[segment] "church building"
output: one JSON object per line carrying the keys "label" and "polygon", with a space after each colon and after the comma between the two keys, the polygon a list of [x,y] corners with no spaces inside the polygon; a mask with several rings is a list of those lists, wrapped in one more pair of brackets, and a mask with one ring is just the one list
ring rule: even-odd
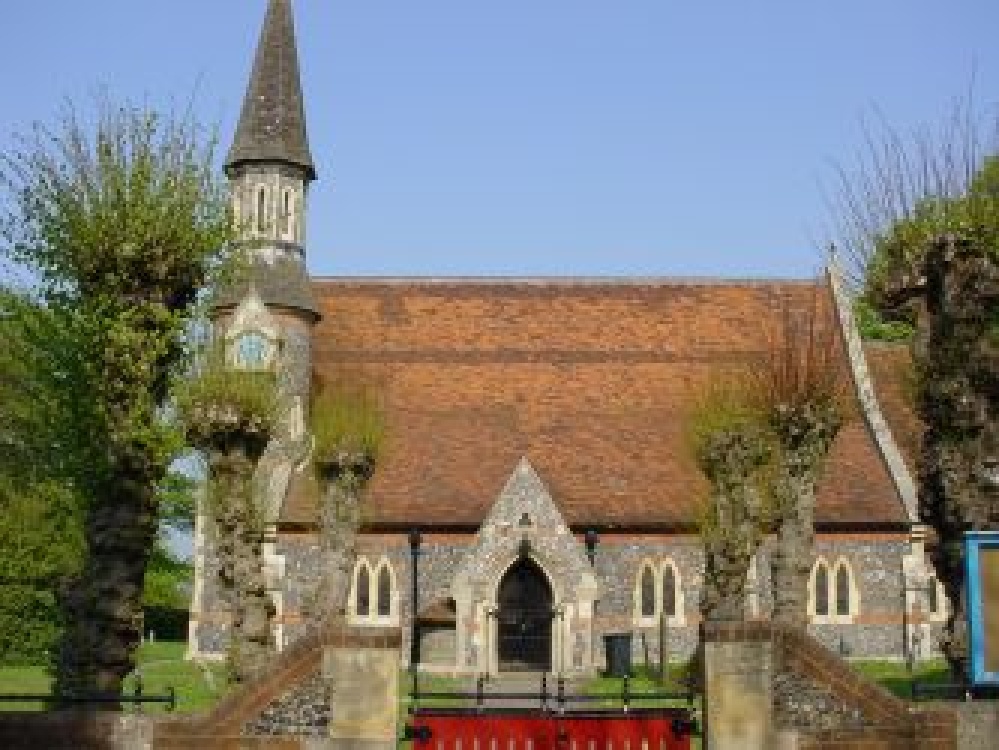
{"label": "church building", "polygon": [[[685,420],[698,389],[765,353],[767,323],[777,325],[784,310],[805,310],[817,296],[836,314],[854,413],[832,446],[817,498],[815,559],[808,591],[812,633],[849,657],[902,657],[911,648],[926,656],[947,607],[924,559],[924,532],[917,522],[911,443],[919,431],[896,383],[905,348],[862,343],[835,266],[819,281],[641,278],[312,278],[307,270],[309,187],[319,176],[310,151],[290,0],[270,0],[237,129],[224,167],[231,182],[234,211],[260,264],[251,284],[218,302],[214,319],[236,366],[276,368],[294,409],[262,460],[257,480],[269,527],[266,557],[279,648],[294,642],[305,629],[304,612],[319,580],[319,490],[312,466],[307,409],[314,382],[357,372],[376,387],[386,415],[385,445],[364,495],[363,522],[349,600],[349,620],[358,626],[401,626],[408,659],[410,633],[416,632],[421,669],[451,674],[478,674],[523,669],[590,675],[605,666],[605,634],[631,634],[633,660],[657,662],[661,647],[674,659],[689,655],[695,646],[704,562],[696,521],[708,487],[687,447]],[[228,617],[216,594],[210,528],[200,514],[195,535],[195,579],[188,656],[212,658],[224,653]],[[769,561],[765,544],[749,571],[746,617],[766,618],[770,607]]]}

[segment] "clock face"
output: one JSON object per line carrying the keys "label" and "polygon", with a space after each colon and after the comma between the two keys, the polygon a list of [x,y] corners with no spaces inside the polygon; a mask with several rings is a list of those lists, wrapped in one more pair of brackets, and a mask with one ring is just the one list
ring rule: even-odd
{"label": "clock face", "polygon": [[239,336],[237,340],[236,356],[238,364],[247,367],[261,367],[265,365],[269,349],[269,344],[266,338],[258,333],[246,333]]}

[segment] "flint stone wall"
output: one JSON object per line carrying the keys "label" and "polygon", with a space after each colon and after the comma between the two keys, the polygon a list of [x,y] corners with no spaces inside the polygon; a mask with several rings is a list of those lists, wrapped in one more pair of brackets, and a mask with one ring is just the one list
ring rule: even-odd
{"label": "flint stone wall", "polygon": [[[633,664],[659,664],[659,626],[640,627],[635,617],[635,587],[644,561],[672,560],[680,576],[686,624],[665,628],[667,658],[674,661],[688,658],[697,644],[698,604],[704,568],[703,555],[695,537],[663,536],[661,542],[650,535],[636,536],[604,534],[596,547],[594,570],[601,589],[594,619],[593,651],[598,668],[604,664],[603,634],[632,632]],[[899,658],[903,655],[901,561],[909,546],[901,541],[838,540],[818,537],[815,551],[832,565],[842,556],[849,561],[859,590],[861,614],[854,624],[812,624],[808,631],[828,648],[851,657]],[[285,576],[281,585],[284,613],[290,617],[283,634],[285,645],[295,642],[306,631],[300,617],[314,594],[320,563],[319,539],[314,535],[281,535],[277,552],[285,558]],[[475,537],[469,533],[464,544],[452,538],[442,544],[428,541],[421,547],[419,565],[419,602],[421,609],[451,597],[453,580]],[[394,538],[361,536],[358,551],[374,563],[384,555],[393,567],[398,594],[404,659],[408,661],[410,632],[412,578],[410,550],[404,534]],[[748,590],[758,600],[754,611],[747,610],[747,617],[768,617],[772,606],[767,545],[757,554],[757,583]],[[455,664],[453,632],[433,635],[421,650],[426,662],[440,665]],[[224,624],[206,621],[198,625],[198,647],[202,653],[223,653],[227,639]],[[212,575],[204,584],[203,602],[210,607],[219,607]],[[543,544],[579,544],[578,537],[551,535]],[[543,554],[559,555],[554,547]]]}

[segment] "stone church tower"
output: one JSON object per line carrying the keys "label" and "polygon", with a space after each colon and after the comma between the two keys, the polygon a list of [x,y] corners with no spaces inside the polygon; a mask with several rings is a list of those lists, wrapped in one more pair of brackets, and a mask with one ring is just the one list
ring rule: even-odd
{"label": "stone church tower", "polygon": [[[224,339],[229,363],[244,368],[273,368],[278,374],[282,397],[286,399],[287,417],[264,455],[255,482],[255,491],[269,521],[269,541],[265,546],[269,581],[279,581],[283,576],[282,558],[275,553],[275,524],[292,473],[308,459],[309,442],[305,425],[312,370],[311,342],[313,325],[320,319],[306,268],[305,235],[309,184],[317,177],[309,148],[291,4],[290,0],[270,0],[234,139],[224,166],[230,182],[234,218],[238,223],[249,266],[243,278],[219,296],[212,311],[216,334]],[[198,520],[194,617],[191,626],[192,644],[200,641],[202,650],[219,645],[223,622],[213,623],[217,600],[214,594],[210,547],[203,518]],[[272,591],[279,614],[283,608],[282,595],[276,589]]]}

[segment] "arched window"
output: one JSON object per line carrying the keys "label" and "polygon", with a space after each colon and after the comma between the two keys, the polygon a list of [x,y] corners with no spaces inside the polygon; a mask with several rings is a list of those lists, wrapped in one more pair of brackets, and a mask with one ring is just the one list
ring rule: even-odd
{"label": "arched window", "polygon": [[258,187],[257,196],[256,216],[257,222],[257,232],[264,233],[267,228],[266,205],[266,194],[265,187]]}
{"label": "arched window", "polygon": [[927,601],[928,611],[930,615],[935,615],[939,614],[939,599],[937,587],[937,580],[934,576],[928,579],[927,588]]}
{"label": "arched window", "polygon": [[362,562],[358,569],[355,584],[355,612],[358,617],[368,617],[370,614],[370,573],[366,562]]}
{"label": "arched window", "polygon": [[677,613],[677,603],[676,576],[673,567],[668,564],[664,564],[662,571],[663,575],[662,580],[662,614],[667,617],[675,617]]}
{"label": "arched window", "polygon": [[652,568],[646,565],[642,570],[640,586],[641,613],[641,617],[646,618],[651,618],[655,616],[656,612],[656,590],[655,577]]}
{"label": "arched window", "polygon": [[391,575],[387,563],[383,563],[378,569],[377,586],[376,612],[378,617],[390,617],[391,611],[392,586]]}
{"label": "arched window", "polygon": [[647,559],[640,563],[634,589],[634,605],[633,614],[635,626],[641,628],[657,627],[662,620],[670,627],[680,627],[684,625],[684,602],[679,570],[669,558],[659,561]]}
{"label": "arched window", "polygon": [[828,568],[824,561],[818,561],[816,565],[814,577],[814,614],[819,617],[825,617],[829,615],[829,579]]}
{"label": "arched window", "polygon": [[835,583],[836,599],[836,616],[847,616],[851,614],[851,589],[849,572],[845,564],[841,564],[837,566]]}

